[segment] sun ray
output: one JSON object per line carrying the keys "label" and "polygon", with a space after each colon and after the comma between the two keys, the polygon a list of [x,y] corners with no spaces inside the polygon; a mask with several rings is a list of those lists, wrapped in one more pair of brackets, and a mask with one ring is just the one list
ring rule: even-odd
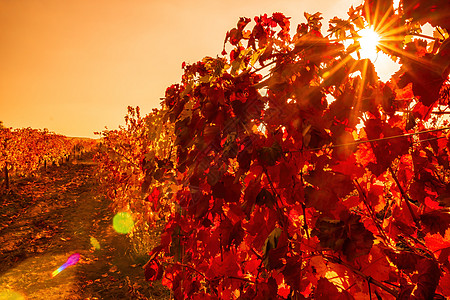
{"label": "sun ray", "polygon": [[368,64],[368,61],[364,59],[363,66],[361,73],[361,85],[358,90],[356,96],[356,98],[353,104],[355,114],[353,114],[349,117],[353,119],[352,121],[351,119],[351,123],[358,123],[354,120],[357,118],[356,114],[360,109],[362,104],[361,103],[362,96],[364,88],[364,84],[365,82]]}
{"label": "sun ray", "polygon": [[[385,28],[389,27],[395,20],[396,19],[392,18],[387,23],[386,21],[391,15],[391,9],[389,9],[389,10],[385,12],[380,20],[380,21],[373,23],[375,24],[374,29],[375,32],[383,32]],[[380,28],[380,26],[383,26],[383,29]]]}
{"label": "sun ray", "polygon": [[372,16],[371,9],[373,9],[373,7],[369,4],[364,5],[364,9],[365,13],[368,23],[372,25],[376,24],[380,24],[384,23],[385,19],[393,13],[393,6],[390,6],[387,10],[382,13],[380,8],[381,2],[377,0],[375,9],[373,13],[373,19]]}
{"label": "sun ray", "polygon": [[422,65],[427,68],[431,70],[436,70],[436,68],[441,68],[442,66],[427,59],[424,59],[406,51],[397,49],[387,44],[382,43],[381,45],[380,43],[380,47],[384,47],[400,55],[416,62],[417,63]]}
{"label": "sun ray", "polygon": [[346,56],[334,66],[329,70],[326,71],[323,75],[324,79],[326,80],[336,73],[339,70],[347,64],[352,58],[350,55],[348,55]]}

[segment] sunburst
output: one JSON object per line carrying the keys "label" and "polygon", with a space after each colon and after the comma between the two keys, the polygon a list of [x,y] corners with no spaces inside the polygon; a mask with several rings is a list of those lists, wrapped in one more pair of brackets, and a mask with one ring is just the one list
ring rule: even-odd
{"label": "sunburst", "polygon": [[359,40],[360,46],[360,54],[362,59],[370,59],[371,61],[375,61],[377,57],[377,47],[379,43],[380,39],[380,35],[371,28],[369,27],[363,29],[358,32],[359,37],[360,36]]}

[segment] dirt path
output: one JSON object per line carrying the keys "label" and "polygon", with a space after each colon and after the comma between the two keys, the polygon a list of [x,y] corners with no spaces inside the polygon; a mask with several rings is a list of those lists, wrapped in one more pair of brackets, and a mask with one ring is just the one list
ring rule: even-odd
{"label": "dirt path", "polygon": [[[115,232],[112,227],[113,214],[108,208],[108,201],[100,194],[94,176],[95,165],[89,159],[73,164],[68,164],[58,167],[51,167],[36,179],[20,180],[13,183],[14,187],[12,192],[6,195],[0,193],[0,300],[9,299],[169,299],[169,293],[158,285],[152,287],[144,280],[142,267],[146,261],[146,255],[134,253],[126,236]],[[75,253],[80,253],[80,261],[75,265],[67,268],[52,278],[52,272],[65,263],[69,256]],[[97,241],[101,249],[95,249],[92,241]],[[156,232],[153,240],[156,244]]]}

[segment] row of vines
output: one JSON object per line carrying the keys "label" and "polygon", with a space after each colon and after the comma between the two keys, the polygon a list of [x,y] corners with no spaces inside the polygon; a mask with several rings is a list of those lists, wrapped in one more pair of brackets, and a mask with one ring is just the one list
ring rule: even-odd
{"label": "row of vines", "polygon": [[28,128],[13,129],[9,128],[0,128],[0,166],[4,180],[4,188],[10,189],[10,178],[13,176],[28,176],[36,174],[36,172],[50,164],[60,164],[70,156],[79,155],[84,152],[90,151],[95,148],[95,144],[92,140],[72,139],[44,130]]}
{"label": "row of vines", "polygon": [[[98,178],[104,193],[111,201],[111,208],[115,211],[126,211],[132,213],[136,221],[135,228],[145,228],[155,225],[157,221],[164,221],[176,207],[169,200],[175,186],[165,185],[165,180],[173,176],[174,172],[164,172],[173,168],[174,150],[173,146],[174,136],[174,126],[164,120],[164,111],[155,110],[144,117],[140,115],[139,107],[135,108],[129,107],[125,120],[125,125],[115,130],[108,130],[98,133],[100,135],[98,151],[94,159],[98,164]],[[159,194],[159,190],[168,197],[154,199],[155,193]],[[147,191],[151,191],[149,196]]]}
{"label": "row of vines", "polygon": [[[149,281],[162,280],[177,299],[441,299],[450,296],[450,139],[447,115],[449,111],[450,31],[450,1],[402,0],[397,10],[389,0],[367,0],[363,5],[349,10],[347,19],[331,19],[327,36],[322,34],[321,14],[305,14],[306,22],[298,25],[295,35],[291,35],[289,18],[280,13],[240,19],[236,27],[227,32],[223,55],[216,58],[207,57],[195,64],[184,64],[182,82],[168,87],[161,108],[142,118],[137,110],[130,108],[125,128],[103,132],[102,149],[98,156],[105,189],[119,209],[128,209],[142,222],[153,222],[156,214],[167,221],[158,246],[150,250],[150,258],[145,267],[145,276]],[[377,49],[387,54],[402,66],[387,83],[380,81],[371,60],[351,56],[359,51],[358,32],[369,25],[382,37]],[[422,34],[420,27],[428,22],[435,30],[433,38]],[[343,41],[353,42],[347,48]]]}

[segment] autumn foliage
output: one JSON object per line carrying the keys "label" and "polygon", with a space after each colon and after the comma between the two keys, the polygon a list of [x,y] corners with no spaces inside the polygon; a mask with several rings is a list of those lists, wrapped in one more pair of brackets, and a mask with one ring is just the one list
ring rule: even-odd
{"label": "autumn foliage", "polygon": [[[136,223],[136,227],[140,228],[155,225],[155,221],[164,220],[174,210],[173,202],[168,199],[171,197],[160,197],[160,192],[170,196],[170,192],[174,185],[165,184],[168,179],[172,178],[174,173],[173,166],[174,155],[173,146],[173,124],[168,124],[163,118],[166,112],[162,110],[156,110],[142,117],[139,108],[128,107],[128,112],[125,118],[125,125],[115,130],[105,130],[97,134],[101,136],[98,150],[94,159],[98,163],[97,176],[103,191],[111,201],[111,208],[115,211],[127,211],[132,212]],[[149,195],[145,195],[147,191],[151,191]]]}
{"label": "autumn foliage", "polygon": [[[167,197],[178,206],[167,223],[159,246],[152,250],[144,271],[148,281],[160,280],[171,289],[176,299],[373,299],[442,299],[450,294],[450,213],[449,133],[446,120],[440,116],[448,112],[450,56],[448,1],[403,0],[398,10],[394,10],[392,0],[371,0],[358,7],[349,9],[349,19],[331,19],[327,36],[322,35],[320,14],[305,14],[306,22],[298,25],[295,34],[291,35],[289,18],[280,13],[240,19],[235,27],[227,33],[222,57],[207,57],[195,64],[184,64],[182,82],[169,87],[164,98],[161,123],[174,124],[174,137],[168,149],[176,151],[175,157],[162,152],[148,151],[142,136],[129,145],[141,149],[133,160],[139,171],[142,199],[151,199],[149,206]],[[401,69],[387,82],[380,81],[371,61],[350,56],[359,51],[358,31],[371,24],[381,36],[379,49],[401,64]],[[435,37],[427,40],[420,32],[420,26],[427,22],[436,28]],[[127,175],[118,170],[116,176],[126,181]],[[344,46],[344,40],[352,41],[350,46]]]}
{"label": "autumn foliage", "polygon": [[76,140],[44,130],[28,128],[20,128],[16,129],[8,128],[0,128],[0,168],[3,174],[6,189],[9,189],[9,180],[11,175],[24,176],[32,175],[42,168],[44,168],[49,164],[58,164],[75,153],[92,150],[96,144],[88,140]]}

